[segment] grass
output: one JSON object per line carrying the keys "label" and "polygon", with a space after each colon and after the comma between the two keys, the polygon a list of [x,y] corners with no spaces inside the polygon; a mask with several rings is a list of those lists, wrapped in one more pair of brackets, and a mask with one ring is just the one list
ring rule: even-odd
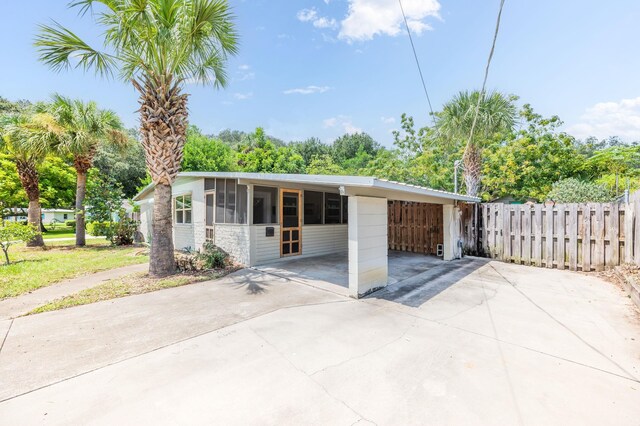
{"label": "grass", "polygon": [[208,280],[220,278],[231,270],[219,270],[196,274],[181,274],[159,279],[149,277],[147,273],[139,273],[133,274],[120,278],[107,281],[102,284],[50,302],[31,311],[27,315],[63,309],[132,295],[146,293],[158,290],[186,285]]}
{"label": "grass", "polygon": [[12,263],[8,265],[0,265],[0,300],[5,298],[12,297],[67,279],[87,274],[129,265],[148,262],[148,255],[135,255],[143,249],[139,247],[113,247],[108,245],[108,241],[100,239],[98,240],[87,240],[87,246],[83,248],[76,248],[67,241],[48,242],[45,249],[17,246],[11,247],[9,252]]}
{"label": "grass", "polygon": [[43,239],[48,240],[46,239],[61,238],[75,238],[75,232],[73,228],[61,225],[57,225],[54,230],[51,226],[46,226],[48,231],[43,233]]}

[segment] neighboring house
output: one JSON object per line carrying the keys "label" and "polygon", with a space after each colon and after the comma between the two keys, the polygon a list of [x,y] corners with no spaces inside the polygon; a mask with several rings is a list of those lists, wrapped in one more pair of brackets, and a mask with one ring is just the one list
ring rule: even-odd
{"label": "neighboring house", "polygon": [[75,215],[74,210],[70,209],[41,209],[41,219],[43,224],[49,224],[53,222],[58,223],[63,223],[67,220],[75,220]]}
{"label": "neighboring house", "polygon": [[[418,203],[436,215],[440,226],[440,248],[445,261],[459,257],[460,215],[456,205],[457,201],[478,202],[477,198],[369,177],[221,172],[184,172],[179,174],[172,187],[173,205],[173,238],[176,249],[199,249],[206,241],[210,241],[227,252],[239,262],[250,267],[294,256],[308,257],[339,252],[348,253],[349,267],[349,288],[352,296],[357,297],[387,285],[387,256],[389,243],[388,228],[388,213],[393,202],[410,202],[413,207]],[[153,210],[153,183],[144,189],[133,199],[140,204],[140,231],[149,242]],[[404,213],[406,227],[425,228],[417,219],[422,216]],[[397,220],[403,208],[398,207],[393,220]]]}

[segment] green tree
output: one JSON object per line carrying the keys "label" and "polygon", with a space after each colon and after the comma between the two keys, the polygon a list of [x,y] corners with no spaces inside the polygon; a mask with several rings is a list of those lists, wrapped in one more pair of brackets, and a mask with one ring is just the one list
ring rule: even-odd
{"label": "green tree", "polygon": [[278,173],[305,173],[305,167],[304,158],[293,149],[287,146],[276,146],[266,136],[262,128],[257,128],[255,133],[251,137],[251,144],[243,149],[238,155],[238,164],[242,171],[249,172]]}
{"label": "green tree", "polygon": [[[367,160],[374,158],[377,152],[381,147],[369,134],[361,133],[346,134],[336,139],[332,145],[332,154],[336,162],[346,168],[361,165],[363,157]],[[357,157],[359,157],[361,161],[351,161],[351,166],[345,164],[349,161]]]}
{"label": "green tree", "polygon": [[612,188],[617,196],[620,194],[620,179],[632,179],[637,178],[640,173],[640,146],[636,145],[627,146],[621,145],[613,145],[595,152],[584,164],[584,169],[587,170],[591,178],[598,179],[608,175],[613,175],[613,183]]}
{"label": "green tree", "polygon": [[573,137],[556,130],[562,123],[558,117],[545,118],[535,113],[529,105],[525,105],[520,113],[527,125],[507,141],[496,143],[485,151],[483,173],[484,199],[490,199],[510,195],[520,199],[532,198],[543,201],[554,182],[570,177],[575,177],[585,159],[577,152]]}
{"label": "green tree", "polygon": [[219,140],[205,136],[200,133],[196,130],[190,130],[188,134],[186,143],[184,149],[184,155],[181,168],[185,171],[232,171],[235,166],[235,153],[228,145]]}
{"label": "green tree", "polygon": [[42,206],[46,208],[71,208],[74,204],[76,189],[76,174],[74,169],[63,159],[55,155],[48,155],[39,167],[40,198]]}
{"label": "green tree", "polygon": [[347,172],[339,165],[335,163],[332,156],[328,154],[322,155],[317,155],[312,158],[305,171],[310,174],[323,175],[343,175]]}
{"label": "green tree", "polygon": [[572,178],[567,178],[554,183],[546,198],[552,200],[557,203],[573,203],[596,202],[609,202],[613,200],[614,195],[609,189],[602,185],[592,182],[587,182]]}
{"label": "green tree", "polygon": [[5,265],[10,265],[10,259],[8,253],[10,247],[19,242],[26,242],[33,241],[39,233],[36,227],[31,224],[23,224],[15,222],[8,222],[1,226],[0,227],[0,246],[5,256]]}
{"label": "green tree", "polygon": [[[464,168],[464,178],[468,195],[477,196],[480,192],[482,165],[482,149],[492,141],[501,139],[512,132],[516,116],[515,97],[496,92],[481,95],[480,91],[462,91],[445,104],[441,112],[436,113],[436,124],[437,136],[445,139],[440,143],[463,143],[465,147],[463,158]],[[474,128],[473,138],[469,139],[472,127]],[[480,99],[478,112],[476,120],[476,110]]]}
{"label": "green tree", "polygon": [[315,157],[327,155],[331,154],[331,146],[328,145],[320,141],[320,139],[312,137],[303,141],[290,143],[289,146],[295,150],[299,154],[303,157],[306,165],[309,165]]}
{"label": "green tree", "polygon": [[122,186],[125,197],[130,198],[137,194],[140,187],[147,176],[145,163],[144,152],[142,146],[130,129],[129,132],[129,143],[125,146],[116,146],[112,144],[101,144],[98,148],[93,163],[94,167],[98,169],[102,174],[111,176]]}
{"label": "green tree", "polygon": [[[41,229],[40,198],[40,191],[38,165],[43,162],[47,155],[51,151],[52,143],[61,135],[63,131],[51,115],[40,113],[34,113],[30,111],[0,116],[0,134],[2,138],[2,147],[11,157],[15,163],[17,173],[28,200],[28,208],[27,212],[28,222],[37,229]],[[32,239],[27,242],[27,246],[43,246],[44,242],[41,234],[37,233]]]}
{"label": "green tree", "polygon": [[[179,172],[186,138],[188,111],[185,84],[190,81],[218,87],[227,84],[225,68],[228,55],[237,53],[237,35],[228,3],[222,0],[77,0],[71,4],[82,12],[92,11],[88,16],[94,17],[97,25],[103,28],[104,51],[96,50],[68,29],[56,23],[41,26],[35,43],[39,51],[41,60],[55,70],[67,69],[73,66],[94,70],[100,75],[110,75],[117,72],[124,81],[131,82],[140,95],[140,134],[150,174],[155,187],[154,196],[154,217],[152,223],[153,242],[150,254],[150,273],[155,276],[167,276],[175,271],[174,251],[172,233],[171,185]],[[92,8],[101,6],[100,13],[93,13]]]}
{"label": "green tree", "polygon": [[78,99],[73,100],[56,94],[53,98],[53,102],[45,106],[44,110],[54,116],[59,125],[64,128],[64,132],[57,142],[57,150],[64,155],[70,155],[73,160],[73,166],[76,171],[76,198],[75,202],[76,218],[76,246],[84,246],[86,242],[85,221],[85,210],[84,199],[86,195],[87,175],[89,170],[93,165],[94,158],[100,146],[111,143],[123,146],[128,142],[128,137],[122,130],[122,125],[117,115],[113,111],[98,109],[96,102],[84,102]]}

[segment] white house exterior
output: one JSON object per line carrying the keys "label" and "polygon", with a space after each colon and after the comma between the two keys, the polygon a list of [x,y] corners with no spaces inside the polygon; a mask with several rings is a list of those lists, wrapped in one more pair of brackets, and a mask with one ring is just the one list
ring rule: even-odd
{"label": "white house exterior", "polygon": [[[207,240],[226,251],[239,262],[250,267],[294,256],[308,257],[341,252],[349,255],[349,291],[352,296],[358,297],[387,285],[387,211],[388,201],[398,200],[442,206],[442,221],[444,229],[443,258],[449,260],[457,257],[460,232],[458,201],[477,202],[477,198],[368,177],[224,172],[184,172],[179,174],[172,187],[173,205],[173,234],[175,249],[199,249]],[[151,224],[153,212],[153,185],[149,185],[134,198],[140,205],[140,230],[146,241],[151,239]]]}
{"label": "white house exterior", "polygon": [[41,219],[43,224],[49,224],[53,222],[58,223],[63,223],[67,220],[74,220],[75,218],[74,210],[68,209],[41,209]]}

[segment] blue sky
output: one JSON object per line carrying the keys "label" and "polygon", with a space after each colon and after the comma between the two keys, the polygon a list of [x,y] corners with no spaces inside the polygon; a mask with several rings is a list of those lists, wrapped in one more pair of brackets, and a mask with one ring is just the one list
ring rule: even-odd
{"label": "blue sky", "polygon": [[[191,122],[210,134],[226,128],[249,131],[261,125],[268,133],[286,140],[300,140],[314,135],[328,142],[346,132],[366,131],[384,145],[392,146],[392,130],[398,127],[402,112],[412,115],[419,126],[429,123],[428,108],[396,0],[231,0],[241,38],[240,54],[229,60],[230,85],[222,91],[189,85]],[[628,0],[609,2],[593,1],[507,0],[488,87],[517,95],[544,115],[558,114],[565,122],[565,129],[579,137],[617,135],[628,141],[640,140],[640,44],[640,2]],[[137,95],[130,85],[117,81],[110,81],[76,70],[56,74],[38,62],[32,42],[37,25],[55,19],[91,40],[98,34],[89,17],[79,18],[74,10],[67,10],[65,1],[33,0],[4,4],[0,40],[4,66],[0,67],[0,95],[12,99],[44,100],[54,92],[98,102],[101,107],[116,110],[129,127],[137,126]],[[433,105],[436,110],[459,90],[479,88],[492,36],[499,1],[402,0],[414,31],[414,39]]]}

